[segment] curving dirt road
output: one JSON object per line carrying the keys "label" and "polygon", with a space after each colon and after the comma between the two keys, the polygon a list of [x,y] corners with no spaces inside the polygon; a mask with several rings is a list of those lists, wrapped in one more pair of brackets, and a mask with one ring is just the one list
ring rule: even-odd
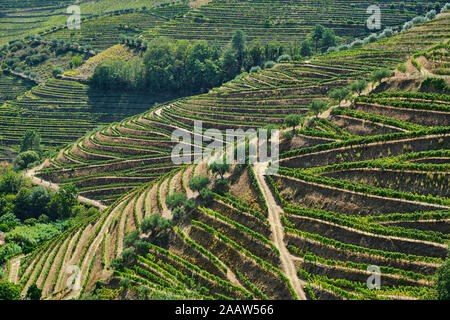
{"label": "curving dirt road", "polygon": [[[59,190],[59,185],[42,179],[35,176],[36,172],[37,171],[41,170],[44,165],[45,162],[40,165],[24,172],[23,176],[30,178],[33,184],[35,185],[44,186],[44,187],[52,190],[55,191]],[[101,202],[81,196],[78,197],[78,202],[93,206],[100,210],[104,210],[108,207],[104,205]]]}
{"label": "curving dirt road", "polygon": [[284,242],[284,230],[281,221],[281,214],[283,213],[283,209],[279,206],[273,196],[271,191],[264,178],[264,172],[267,167],[267,163],[257,163],[253,165],[256,178],[267,203],[268,209],[268,217],[271,227],[273,237],[273,241],[280,253],[280,258],[283,271],[291,283],[300,300],[307,300],[303,288],[303,284],[298,277],[295,265],[291,255],[287,249]]}

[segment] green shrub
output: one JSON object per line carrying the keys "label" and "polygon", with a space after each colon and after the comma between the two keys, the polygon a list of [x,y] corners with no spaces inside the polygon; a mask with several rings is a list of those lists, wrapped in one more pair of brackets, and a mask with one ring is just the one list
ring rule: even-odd
{"label": "green shrub", "polygon": [[178,208],[184,206],[187,200],[187,197],[185,193],[176,192],[166,197],[166,205],[167,205],[169,209],[173,209]]}
{"label": "green shrub", "polygon": [[192,177],[188,182],[188,186],[191,190],[195,191],[199,191],[203,189],[209,184],[209,180],[207,176],[199,175]]}
{"label": "green shrub", "polygon": [[20,300],[21,296],[21,287],[18,285],[8,282],[4,281],[0,281],[0,300]]}
{"label": "green shrub", "polygon": [[423,92],[431,92],[444,93],[449,94],[450,92],[449,86],[446,83],[444,79],[440,78],[436,78],[428,77],[428,78],[424,80],[421,84],[420,91]]}

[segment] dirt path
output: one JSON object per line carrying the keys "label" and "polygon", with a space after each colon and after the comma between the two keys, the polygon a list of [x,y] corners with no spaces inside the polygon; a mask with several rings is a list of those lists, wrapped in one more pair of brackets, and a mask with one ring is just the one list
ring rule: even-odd
{"label": "dirt path", "polygon": [[264,178],[264,171],[267,167],[267,163],[257,163],[253,165],[256,178],[266,200],[268,207],[268,218],[270,223],[274,243],[280,253],[280,258],[283,271],[289,280],[300,300],[307,300],[303,289],[302,283],[298,277],[296,268],[292,258],[284,243],[284,231],[281,222],[281,214],[283,210],[276,202],[269,187],[268,186]]}
{"label": "dirt path", "polygon": [[23,257],[23,255],[21,255],[17,257],[13,259],[12,259],[10,263],[11,269],[9,272],[9,277],[8,281],[14,283],[18,283],[18,277],[20,266],[20,262]]}
{"label": "dirt path", "polygon": [[[40,165],[24,172],[24,176],[30,178],[33,184],[45,187],[54,191],[58,191],[60,186],[58,184],[47,181],[42,179],[35,176],[37,171],[41,170],[44,166],[45,162]],[[78,197],[78,202],[93,206],[100,210],[104,210],[108,207],[98,201],[81,196]]]}

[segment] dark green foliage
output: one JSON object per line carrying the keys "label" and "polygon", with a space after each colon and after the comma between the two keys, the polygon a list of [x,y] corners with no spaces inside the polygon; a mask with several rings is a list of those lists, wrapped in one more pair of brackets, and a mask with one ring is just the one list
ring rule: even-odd
{"label": "dark green foliage", "polygon": [[321,48],[322,52],[326,52],[330,47],[334,47],[337,45],[337,41],[336,36],[333,29],[326,29],[321,40]]}
{"label": "dark green foliage", "polygon": [[180,207],[178,207],[172,210],[173,219],[176,221],[180,220],[186,215],[186,211],[182,208]]}
{"label": "dark green foliage", "polygon": [[383,69],[380,69],[373,71],[370,78],[371,80],[374,84],[379,83],[384,79],[387,78],[391,77],[393,73],[392,71],[386,68],[381,68]]}
{"label": "dark green foliage", "polygon": [[207,188],[204,188],[200,190],[200,195],[202,199],[204,204],[208,203],[210,201],[214,198],[214,194],[211,190]]}
{"label": "dark green foliage", "polygon": [[439,269],[436,276],[435,287],[435,289],[437,293],[437,298],[440,300],[450,300],[450,253],[449,253],[444,263]]}
{"label": "dark green foliage", "polygon": [[14,166],[15,170],[19,170],[26,169],[31,165],[36,163],[40,160],[40,156],[39,155],[36,151],[28,150],[29,151],[22,152],[18,155],[14,161]]}
{"label": "dark green foliage", "polygon": [[317,118],[319,114],[327,108],[327,102],[322,100],[313,100],[309,106],[309,108],[312,112],[313,111]]}
{"label": "dark green foliage", "polygon": [[35,152],[40,152],[40,143],[41,139],[39,133],[33,130],[27,130],[21,140],[20,145],[20,152],[24,152],[30,150],[37,151]]}
{"label": "dark green foliage", "polygon": [[139,240],[139,231],[137,230],[134,231],[128,234],[124,237],[124,242],[123,240],[124,246],[125,248],[132,247],[133,247],[135,242]]}
{"label": "dark green foliage", "polygon": [[217,193],[222,194],[228,191],[229,187],[229,182],[227,179],[223,178],[220,178],[216,180],[213,191]]}
{"label": "dark green foliage", "polygon": [[169,209],[173,209],[178,208],[184,206],[187,200],[187,197],[185,193],[176,192],[166,197],[166,205],[167,205]]}
{"label": "dark green foliage", "polygon": [[230,171],[231,169],[231,165],[225,162],[219,163],[221,162],[215,161],[217,162],[214,162],[208,166],[208,170],[209,170],[215,175],[213,176],[219,175],[222,180],[224,175],[224,174]]}
{"label": "dark green foliage", "polygon": [[71,216],[72,208],[74,206],[77,204],[78,190],[73,184],[68,184],[60,187],[60,188],[56,193],[51,196],[51,199],[48,205],[48,212],[50,217],[54,219],[59,218],[67,218]]}
{"label": "dark green foliage", "polygon": [[64,70],[63,69],[59,67],[55,67],[52,71],[52,73],[53,77],[57,77],[63,74],[64,72]]}
{"label": "dark green foliage", "polygon": [[441,78],[436,78],[428,77],[428,78],[424,80],[421,84],[420,90],[421,92],[438,93],[449,94],[450,92],[450,88],[445,81],[445,79]]}
{"label": "dark green foliage", "polygon": [[244,56],[244,51],[246,48],[246,44],[245,35],[243,31],[241,30],[237,30],[233,36],[232,38],[231,45],[232,43],[232,48],[236,53],[236,57],[238,62],[238,66],[241,68],[243,64]]}
{"label": "dark green foliage", "polygon": [[133,248],[128,248],[122,251],[121,258],[124,264],[128,266],[132,265],[135,261],[136,259],[136,254]]}
{"label": "dark green foliage", "polygon": [[203,189],[209,184],[209,180],[208,177],[202,175],[198,175],[191,178],[188,183],[188,187],[192,190],[195,191],[199,191]]}
{"label": "dark green foliage", "polygon": [[26,298],[29,300],[40,300],[42,295],[42,289],[39,289],[36,284],[33,283],[28,289],[26,294]]}
{"label": "dark green foliage", "polygon": [[295,127],[299,125],[301,123],[302,119],[302,118],[300,115],[296,114],[292,114],[285,117],[284,122],[288,127],[292,127],[292,131],[294,135],[295,133]]}
{"label": "dark green foliage", "polygon": [[22,221],[33,217],[32,213],[30,210],[30,202],[31,190],[28,188],[24,187],[19,190],[19,191],[16,196],[14,202],[15,208],[14,210],[17,217],[22,220]]}
{"label": "dark green foliage", "polygon": [[283,57],[283,62],[288,55],[282,53],[287,49],[282,45],[276,42],[269,43],[263,46],[256,41],[247,46],[245,33],[239,30],[234,35],[228,48],[222,49],[220,45],[216,43],[210,44],[204,40],[191,41],[181,40],[174,42],[164,38],[156,38],[148,43],[143,58],[137,57],[128,61],[119,60],[101,63],[96,67],[93,75],[90,80],[90,85],[96,89],[105,90],[116,90],[143,91],[154,94],[167,93],[177,93],[177,95],[186,95],[204,92],[227,81],[232,80],[243,71],[248,71],[253,67],[262,67],[266,61],[277,60],[278,57]]}
{"label": "dark green foliage", "polygon": [[[12,211],[7,211],[13,209],[8,209],[3,211],[6,213],[3,213],[2,211],[2,215],[0,215],[0,232],[7,232],[13,229],[17,226],[20,225],[20,221],[15,215]],[[1,200],[3,200],[3,198],[0,199]],[[11,203],[12,202],[8,203],[11,204]]]}
{"label": "dark green foliage", "polygon": [[359,97],[363,91],[367,88],[367,84],[366,80],[362,79],[359,80],[354,82],[349,85],[349,90],[357,94]]}
{"label": "dark green foliage", "polygon": [[149,218],[144,219],[141,224],[141,229],[142,233],[147,233],[151,232],[152,234],[153,235],[161,231],[171,227],[172,223],[170,219],[168,219],[162,218],[161,214],[157,213],[154,213],[156,214],[152,214]]}
{"label": "dark green foliage", "polygon": [[300,54],[303,57],[308,57],[313,55],[313,51],[310,42],[307,40],[306,40],[301,43]]}
{"label": "dark green foliage", "polygon": [[337,100],[339,103],[339,108],[341,105],[342,101],[344,101],[350,94],[350,90],[346,88],[338,88],[334,89],[328,93],[328,97],[332,99]]}
{"label": "dark green foliage", "polygon": [[122,259],[120,258],[116,258],[111,261],[110,266],[112,269],[122,271],[124,268],[124,264]]}
{"label": "dark green foliage", "polygon": [[10,170],[8,170],[1,176],[0,181],[0,193],[8,193],[10,194],[18,192],[21,187],[26,185],[26,181],[21,175],[14,172]]}
{"label": "dark green foliage", "polygon": [[5,245],[0,247],[0,265],[4,263],[5,263],[6,260],[13,256],[22,252],[22,250],[20,246],[15,243],[8,243]]}
{"label": "dark green foliage", "polygon": [[20,300],[21,296],[21,287],[18,285],[8,282],[4,281],[0,281],[0,300]]}
{"label": "dark green foliage", "polygon": [[320,41],[321,41],[323,37],[325,32],[325,28],[321,25],[316,25],[312,33],[311,34],[311,38],[313,41],[315,45],[315,52],[317,53]]}

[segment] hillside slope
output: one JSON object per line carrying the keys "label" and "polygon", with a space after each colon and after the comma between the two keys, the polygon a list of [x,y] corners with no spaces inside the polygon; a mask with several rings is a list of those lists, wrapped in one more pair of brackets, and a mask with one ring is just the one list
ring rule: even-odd
{"label": "hillside slope", "polygon": [[[44,179],[59,183],[76,183],[83,196],[111,204],[100,218],[66,234],[21,260],[17,281],[29,285],[33,276],[51,262],[59,266],[40,282],[47,298],[76,298],[92,292],[98,279],[110,279],[109,287],[119,289],[119,279],[126,279],[136,286],[144,287],[150,297],[201,298],[255,298],[292,299],[305,297],[311,299],[411,299],[423,297],[429,290],[432,276],[445,257],[448,240],[450,211],[448,165],[450,140],[449,93],[416,92],[423,80],[435,70],[422,66],[420,71],[408,62],[415,52],[445,66],[446,53],[440,58],[429,53],[437,50],[448,53],[450,14],[446,13],[427,23],[395,36],[360,48],[320,56],[309,61],[286,63],[232,81],[205,94],[176,101],[93,132],[61,151],[39,175]],[[158,211],[167,219],[173,216],[166,203],[167,197],[177,191],[185,192],[191,197],[198,195],[187,187],[187,181],[193,176],[207,173],[205,163],[194,165],[174,165],[169,155],[174,144],[170,139],[172,131],[178,128],[191,131],[194,120],[202,119],[204,129],[259,128],[269,123],[281,125],[287,113],[307,114],[311,99],[325,98],[330,89],[344,86],[384,66],[394,67],[405,62],[408,69],[370,93],[357,98],[351,107],[337,108],[310,121],[295,137],[281,141],[280,170],[275,176],[264,178],[256,166],[236,167],[232,173],[238,186],[223,195],[216,195],[207,208],[199,206],[191,211],[189,216],[168,232],[164,243],[150,244],[127,267],[113,271],[106,267],[127,248],[123,241],[125,235],[138,228],[143,220]],[[375,292],[367,289],[365,282],[371,274],[366,268],[371,265],[378,266],[383,280],[382,290]],[[67,290],[65,267],[72,264],[81,268],[80,288]],[[280,236],[275,234],[281,224],[285,247],[280,249]],[[299,278],[293,280],[289,265],[294,264]],[[275,213],[270,205],[276,200],[282,211]],[[409,83],[410,91],[401,90],[402,83]],[[302,284],[302,290],[297,289],[296,280]]]}

